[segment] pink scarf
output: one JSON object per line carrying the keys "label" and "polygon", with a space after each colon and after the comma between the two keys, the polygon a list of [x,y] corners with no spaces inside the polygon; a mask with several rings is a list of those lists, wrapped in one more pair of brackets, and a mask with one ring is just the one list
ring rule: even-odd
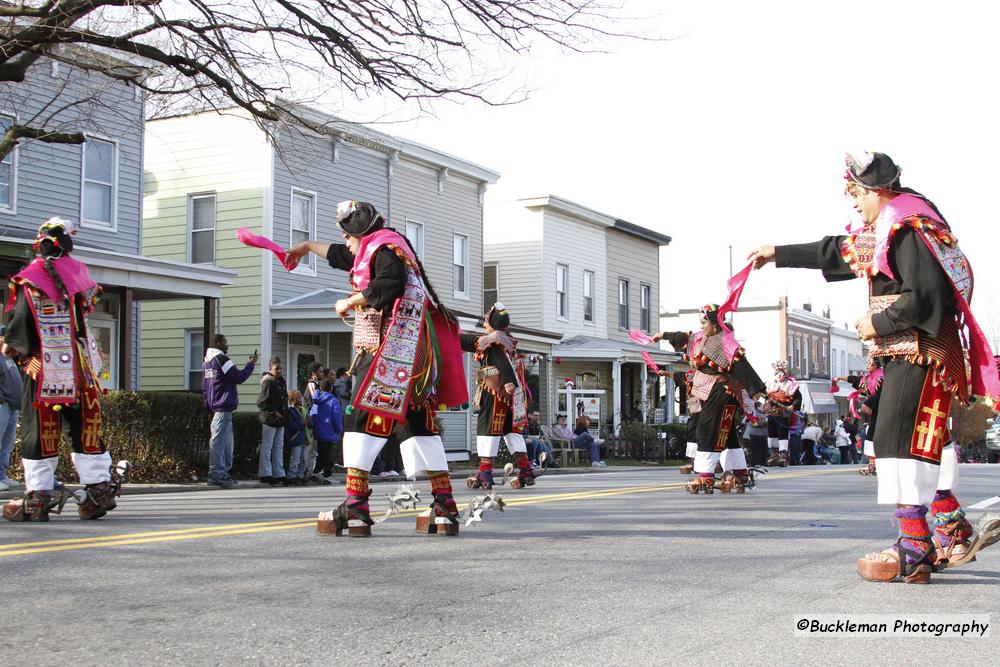
{"label": "pink scarf", "polygon": [[415,261],[415,255],[410,251],[408,243],[399,233],[392,229],[385,228],[361,237],[359,248],[351,272],[351,282],[353,287],[358,290],[364,290],[370,284],[371,276],[371,263],[376,251],[384,245],[391,244],[396,246],[403,254],[405,258],[411,261]]}
{"label": "pink scarf", "polygon": [[299,262],[298,258],[290,257],[285,249],[267,237],[253,234],[246,227],[242,227],[237,230],[237,237],[239,241],[248,246],[264,249],[273,253],[284,267],[289,271],[295,270]]}
{"label": "pink scarf", "polygon": [[[90,276],[87,266],[68,255],[51,260],[52,266],[71,295],[82,293],[97,285]],[[44,267],[44,259],[39,257],[35,259],[15,277],[23,279],[41,291],[49,299],[53,301],[60,301],[63,296],[53,280]],[[8,304],[8,310],[12,307]]]}

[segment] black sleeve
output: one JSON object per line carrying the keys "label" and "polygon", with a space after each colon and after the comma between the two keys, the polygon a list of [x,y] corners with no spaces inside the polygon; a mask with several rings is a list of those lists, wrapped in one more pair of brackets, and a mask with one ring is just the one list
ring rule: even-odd
{"label": "black sleeve", "polygon": [[689,340],[690,332],[678,331],[665,331],[660,334],[661,338],[661,341],[666,341],[674,348],[675,352],[683,352],[687,347]]}
{"label": "black sleeve", "polygon": [[872,316],[872,323],[877,333],[882,337],[912,328],[916,328],[932,337],[937,335],[943,318],[953,299],[953,289],[938,262],[916,231],[908,227],[903,227],[895,233],[890,245],[890,262],[901,287],[900,297],[886,310]]}
{"label": "black sleeve", "polygon": [[21,355],[27,355],[35,353],[40,347],[34,319],[28,303],[28,297],[24,292],[25,286],[17,286],[14,306],[12,310],[7,313],[5,318],[6,332],[4,341]]}
{"label": "black sleeve", "polygon": [[775,251],[775,263],[778,268],[798,268],[817,269],[822,271],[824,277],[828,282],[848,280],[856,277],[844,260],[840,250],[846,236],[828,236],[817,242],[776,246]]}
{"label": "black sleeve", "polygon": [[730,372],[733,377],[751,397],[763,391],[766,386],[748,361],[745,357],[741,357],[732,364]]}
{"label": "black sleeve", "polygon": [[331,243],[328,250],[326,258],[329,264],[333,268],[348,271],[353,268],[354,256],[344,243]]}
{"label": "black sleeve", "polygon": [[466,352],[476,352],[477,343],[479,336],[475,334],[462,333],[460,336],[460,345],[462,350]]}
{"label": "black sleeve", "polygon": [[406,282],[405,263],[391,249],[384,247],[375,252],[373,275],[368,287],[361,292],[370,307],[383,311],[391,308],[395,301],[403,294]]}
{"label": "black sleeve", "polygon": [[850,375],[846,377],[848,382],[855,390],[859,390],[861,386],[862,377],[857,375]]}
{"label": "black sleeve", "polygon": [[487,360],[489,364],[497,367],[499,371],[504,384],[511,384],[518,385],[516,375],[506,355],[500,346],[494,345],[487,350]]}
{"label": "black sleeve", "polygon": [[801,390],[797,389],[794,394],[792,406],[793,406],[795,410],[801,410],[802,400],[802,395]]}
{"label": "black sleeve", "polygon": [[[864,402],[864,405],[870,409],[873,413],[877,411],[881,394],[881,386],[873,395],[868,397]],[[870,440],[873,438],[867,438]]]}

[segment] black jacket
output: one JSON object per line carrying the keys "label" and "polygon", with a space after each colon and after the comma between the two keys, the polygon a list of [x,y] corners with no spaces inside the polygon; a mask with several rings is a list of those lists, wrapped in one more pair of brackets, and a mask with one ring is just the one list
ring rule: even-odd
{"label": "black jacket", "polygon": [[288,395],[284,377],[276,378],[269,371],[262,374],[261,389],[257,399],[257,405],[259,409],[259,419],[263,424],[274,427],[283,427],[286,422],[286,413],[288,406]]}

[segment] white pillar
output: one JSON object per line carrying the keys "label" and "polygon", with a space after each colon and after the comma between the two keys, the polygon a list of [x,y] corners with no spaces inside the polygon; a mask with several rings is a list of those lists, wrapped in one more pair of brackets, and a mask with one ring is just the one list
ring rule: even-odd
{"label": "white pillar", "polygon": [[613,360],[612,368],[613,376],[613,394],[612,399],[613,425],[614,435],[618,435],[620,431],[621,419],[621,408],[620,404],[622,392],[621,381],[621,359],[617,358]]}
{"label": "white pillar", "polygon": [[648,393],[648,370],[646,364],[642,362],[641,367],[641,407],[642,419],[645,424],[648,421],[647,416],[647,411],[648,407],[647,403]]}
{"label": "white pillar", "polygon": [[[673,379],[672,370],[666,375],[662,377],[665,383],[665,401],[666,408],[665,419],[667,423],[673,423],[675,416],[675,394],[676,388]],[[668,370],[671,368],[668,364]]]}

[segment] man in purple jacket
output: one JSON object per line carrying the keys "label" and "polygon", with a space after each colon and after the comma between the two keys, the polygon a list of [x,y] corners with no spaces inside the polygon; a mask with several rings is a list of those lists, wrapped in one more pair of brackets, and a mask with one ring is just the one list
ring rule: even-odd
{"label": "man in purple jacket", "polygon": [[210,449],[210,466],[208,476],[208,485],[229,488],[236,485],[236,481],[231,478],[230,473],[233,463],[234,441],[232,423],[232,415],[239,403],[237,385],[242,383],[253,374],[258,355],[252,355],[242,371],[227,357],[228,341],[224,335],[218,334],[213,339],[213,347],[207,348],[203,368],[203,394],[206,408],[212,413]]}

